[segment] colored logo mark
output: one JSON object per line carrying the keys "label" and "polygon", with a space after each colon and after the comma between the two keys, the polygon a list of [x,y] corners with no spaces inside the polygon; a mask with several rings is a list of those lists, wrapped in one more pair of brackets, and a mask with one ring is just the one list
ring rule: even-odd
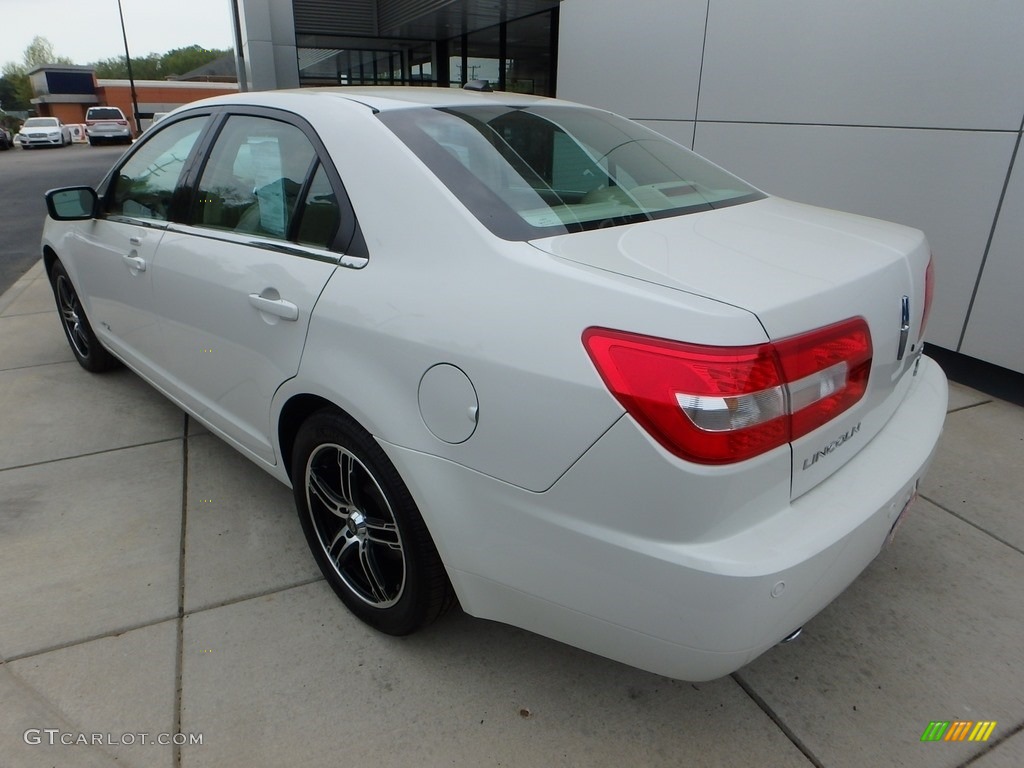
{"label": "colored logo mark", "polygon": [[983,742],[989,739],[997,725],[996,721],[958,721],[931,721],[921,736],[920,741],[924,742],[945,741],[968,741]]}

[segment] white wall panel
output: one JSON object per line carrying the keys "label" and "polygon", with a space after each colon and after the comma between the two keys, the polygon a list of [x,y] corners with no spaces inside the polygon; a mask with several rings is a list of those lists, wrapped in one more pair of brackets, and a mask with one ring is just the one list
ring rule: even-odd
{"label": "white wall panel", "polygon": [[692,120],[686,121],[664,120],[641,120],[640,122],[647,127],[688,148],[692,148],[692,140],[694,124]]}
{"label": "white wall panel", "polygon": [[707,0],[644,0],[640,3],[614,0],[563,0],[560,7],[557,96],[605,108],[632,118],[695,119]]}
{"label": "white wall panel", "polygon": [[1024,373],[1024,252],[1024,155],[1018,152],[976,298],[969,320],[961,352]]}
{"label": "white wall panel", "polygon": [[695,150],[770,193],[805,202],[898,222],[925,230],[936,260],[938,287],[927,340],[946,348],[956,349],[1016,138],[1015,134],[896,129],[707,123],[697,124]]}
{"label": "white wall panel", "polygon": [[[1024,67],[1020,52],[1024,37],[1024,2],[1018,0],[791,0],[711,0],[698,119],[722,121],[785,122],[973,129],[1018,130],[1024,99]],[[641,56],[641,71],[660,61],[660,51]],[[633,25],[648,26],[656,15],[645,12]],[[621,3],[623,10],[645,7],[647,3]],[[634,83],[644,78],[631,74]],[[640,92],[630,100],[648,95]]]}

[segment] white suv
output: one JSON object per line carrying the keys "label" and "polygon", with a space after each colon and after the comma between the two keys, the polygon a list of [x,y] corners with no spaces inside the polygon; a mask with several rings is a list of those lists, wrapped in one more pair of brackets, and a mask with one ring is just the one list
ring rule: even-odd
{"label": "white suv", "polygon": [[130,144],[132,140],[132,130],[123,112],[117,107],[105,106],[98,106],[88,108],[86,115],[86,132],[90,146],[105,141]]}

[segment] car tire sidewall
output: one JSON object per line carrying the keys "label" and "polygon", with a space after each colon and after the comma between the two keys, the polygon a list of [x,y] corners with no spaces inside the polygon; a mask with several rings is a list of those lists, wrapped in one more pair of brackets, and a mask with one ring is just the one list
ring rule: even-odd
{"label": "car tire sidewall", "polygon": [[[436,549],[411,495],[394,466],[373,438],[346,415],[334,409],[324,409],[310,416],[299,430],[294,444],[292,467],[293,490],[297,512],[311,552],[329,584],[349,610],[367,624],[387,634],[406,635],[430,623],[443,613],[451,602],[451,589]],[[319,447],[330,444],[341,446],[356,456],[373,477],[388,502],[401,538],[405,565],[405,583],[402,595],[395,605],[385,608],[370,605],[359,598],[338,575],[321,543],[308,508],[306,482],[306,469],[310,458]]]}
{"label": "car tire sidewall", "polygon": [[119,366],[119,362],[101,344],[92,328],[81,302],[80,296],[77,300],[79,319],[82,324],[88,347],[88,354],[82,355],[76,346],[72,338],[71,333],[63,319],[60,315],[61,311],[60,299],[58,291],[58,281],[63,278],[67,283],[70,289],[77,297],[77,291],[63,264],[59,260],[54,262],[50,272],[50,282],[58,312],[58,319],[74,356],[81,366],[88,371],[98,373],[109,371]]}

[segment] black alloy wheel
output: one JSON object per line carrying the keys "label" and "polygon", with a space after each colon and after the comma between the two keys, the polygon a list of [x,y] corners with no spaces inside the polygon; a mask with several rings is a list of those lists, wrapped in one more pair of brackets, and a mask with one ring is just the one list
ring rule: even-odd
{"label": "black alloy wheel", "polygon": [[77,293],[61,261],[56,261],[51,269],[50,278],[62,326],[72,350],[79,364],[88,371],[96,373],[108,371],[119,366],[119,362],[104,348],[96,337],[89,323]]}
{"label": "black alloy wheel", "polygon": [[295,440],[291,475],[298,514],[309,546],[325,578],[347,607],[361,620],[383,632],[394,635],[405,635],[433,622],[449,608],[454,598],[448,578],[425,524],[409,492],[391,461],[373,438],[346,415],[332,408],[318,411],[303,423]]}

